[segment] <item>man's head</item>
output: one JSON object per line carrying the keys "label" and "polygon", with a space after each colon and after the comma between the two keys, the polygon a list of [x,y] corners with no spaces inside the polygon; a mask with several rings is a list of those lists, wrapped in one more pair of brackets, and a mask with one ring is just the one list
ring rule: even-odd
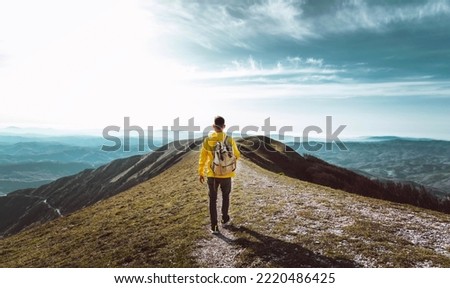
{"label": "man's head", "polygon": [[213,127],[216,132],[222,132],[225,127],[225,120],[224,118],[220,116],[216,116],[214,120],[214,122]]}

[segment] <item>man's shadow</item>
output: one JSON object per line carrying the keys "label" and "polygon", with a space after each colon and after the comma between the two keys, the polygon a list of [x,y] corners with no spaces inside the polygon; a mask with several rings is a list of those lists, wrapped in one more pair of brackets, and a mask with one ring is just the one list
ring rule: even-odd
{"label": "man's shadow", "polygon": [[291,243],[268,236],[262,234],[242,226],[238,227],[231,225],[226,229],[232,232],[238,232],[247,234],[256,240],[251,240],[241,237],[233,240],[219,233],[217,237],[231,245],[236,245],[246,249],[247,253],[241,258],[241,267],[251,267],[253,262],[255,261],[255,257],[273,267],[287,267],[291,268],[306,267],[359,267],[355,262],[344,258],[332,258],[317,254],[295,243]]}

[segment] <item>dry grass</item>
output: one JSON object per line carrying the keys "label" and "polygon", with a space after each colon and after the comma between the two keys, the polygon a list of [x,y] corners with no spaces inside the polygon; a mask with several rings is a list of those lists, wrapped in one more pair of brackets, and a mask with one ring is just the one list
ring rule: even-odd
{"label": "dry grass", "polygon": [[156,177],[123,193],[68,216],[34,228],[0,241],[0,267],[7,267],[172,267],[189,267],[196,266],[196,261],[188,256],[200,238],[205,236],[204,226],[206,219],[207,195],[203,187],[198,184],[191,165],[196,159],[197,155],[193,152],[176,166],[177,174],[167,171]]}

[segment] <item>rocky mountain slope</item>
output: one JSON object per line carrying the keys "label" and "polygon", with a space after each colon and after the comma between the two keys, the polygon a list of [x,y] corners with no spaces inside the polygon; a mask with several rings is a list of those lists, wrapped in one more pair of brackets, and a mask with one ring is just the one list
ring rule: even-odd
{"label": "rocky mountain slope", "polygon": [[258,166],[271,161],[268,155],[257,153],[261,163],[251,158],[253,151],[246,149],[254,144],[247,142],[242,144],[244,158],[239,164],[232,197],[231,213],[235,224],[218,236],[211,235],[208,230],[209,225],[207,187],[197,182],[196,168],[199,153],[195,151],[180,152],[173,163],[167,163],[169,168],[148,180],[133,185],[123,192],[80,210],[41,225],[37,225],[12,236],[0,240],[0,267],[425,267],[450,267],[450,215],[411,206],[360,196],[289,177],[282,171],[271,172]]}

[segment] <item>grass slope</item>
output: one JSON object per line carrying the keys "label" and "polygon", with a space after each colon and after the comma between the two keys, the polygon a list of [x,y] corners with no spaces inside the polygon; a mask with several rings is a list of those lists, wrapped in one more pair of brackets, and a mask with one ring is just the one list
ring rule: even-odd
{"label": "grass slope", "polygon": [[450,267],[450,245],[447,233],[450,228],[450,215],[398,204],[363,197],[301,181],[267,171],[247,160],[240,161],[238,175],[235,179],[231,210],[235,224],[218,237],[208,234],[207,188],[197,182],[196,168],[198,153],[190,152],[179,162],[161,174],[120,194],[67,216],[39,226],[33,227],[11,237],[0,239],[0,267],[251,267],[412,267],[429,266]]}

